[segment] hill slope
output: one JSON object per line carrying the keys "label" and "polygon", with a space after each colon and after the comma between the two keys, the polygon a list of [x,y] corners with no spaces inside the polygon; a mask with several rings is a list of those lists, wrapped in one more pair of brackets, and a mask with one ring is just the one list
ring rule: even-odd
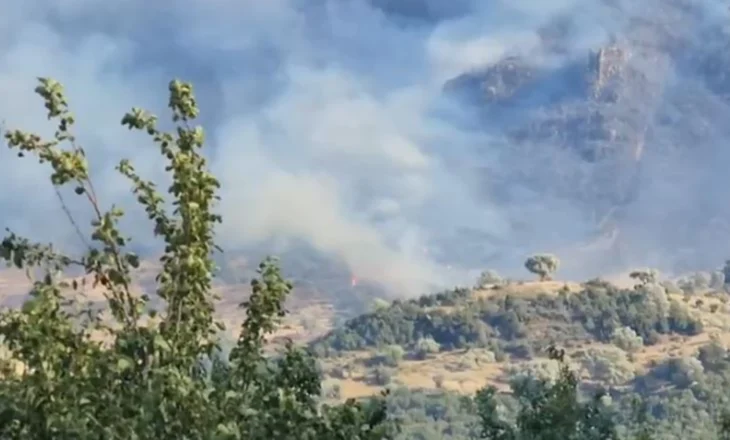
{"label": "hill slope", "polygon": [[655,368],[673,358],[681,359],[695,355],[698,349],[713,342],[730,342],[730,321],[724,313],[730,311],[728,293],[701,288],[680,290],[670,283],[629,288],[622,288],[597,280],[582,284],[555,282],[526,282],[497,285],[484,290],[458,289],[409,301],[396,302],[389,306],[353,319],[313,341],[310,346],[320,356],[331,387],[335,387],[343,398],[372,394],[382,387],[400,385],[420,389],[447,389],[463,393],[471,393],[488,383],[504,389],[515,375],[530,371],[540,374],[555,374],[555,365],[547,361],[544,349],[553,344],[564,348],[588,381],[621,388],[629,386],[642,375],[651,375]]}

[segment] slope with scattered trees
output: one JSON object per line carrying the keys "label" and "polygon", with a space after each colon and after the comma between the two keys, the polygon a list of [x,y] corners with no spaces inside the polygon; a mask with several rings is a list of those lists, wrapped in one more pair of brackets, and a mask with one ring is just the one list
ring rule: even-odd
{"label": "slope with scattered trees", "polygon": [[668,298],[664,288],[654,284],[638,285],[633,289],[622,289],[602,281],[593,281],[584,284],[580,292],[574,293],[563,291],[553,295],[520,296],[510,293],[510,287],[497,286],[486,297],[468,289],[459,289],[408,301],[396,301],[390,306],[353,319],[314,342],[312,346],[319,354],[325,355],[343,351],[373,348],[395,344],[412,351],[420,339],[434,340],[443,351],[471,347],[486,347],[520,357],[533,350],[554,342],[564,343],[589,340],[601,342],[611,342],[615,332],[623,328],[630,328],[648,345],[655,343],[661,334],[697,335],[702,331],[702,322],[689,314],[684,305]]}
{"label": "slope with scattered trees", "polygon": [[[6,141],[20,156],[33,155],[51,168],[51,180],[65,209],[64,187],[87,200],[94,214],[88,238],[76,218],[68,215],[87,251],[75,257],[11,233],[0,244],[0,256],[11,265],[28,271],[34,285],[22,308],[0,312],[0,331],[4,352],[0,364],[0,437],[11,439],[129,439],[455,439],[478,438],[497,440],[556,439],[728,439],[727,392],[730,388],[730,355],[720,339],[714,339],[692,355],[663,359],[641,373],[617,368],[632,353],[666,335],[695,335],[703,331],[702,321],[668,293],[651,272],[636,272],[637,286],[626,290],[601,281],[586,282],[577,293],[566,288],[554,294],[516,295],[495,273],[479,280],[479,289],[459,289],[408,301],[398,301],[356,318],[311,344],[314,354],[290,343],[274,356],[266,354],[266,336],[274,331],[285,314],[283,304],[293,285],[284,279],[275,260],[265,259],[251,283],[251,294],[241,305],[245,319],[232,346],[223,348],[222,325],[214,312],[214,225],[222,220],[215,212],[217,181],[205,166],[202,128],[191,125],[198,112],[190,84],[171,81],[169,105],[178,130],[171,134],[158,130],[156,117],[135,108],[121,120],[127,127],[148,132],[169,164],[171,211],[153,183],[140,178],[130,162],[122,161],[116,169],[130,180],[133,191],[165,248],[155,282],[155,301],[129,288],[140,257],[128,251],[129,240],[117,225],[124,212],[114,206],[107,211],[95,193],[85,153],[72,134],[74,124],[60,83],[42,78],[36,90],[58,128],[52,140],[16,130],[5,132]],[[505,357],[526,358],[549,345],[547,361],[518,365],[510,378],[511,394],[489,386],[471,396],[394,387],[393,393],[340,403],[337,386],[326,387],[315,355],[339,356],[356,349],[377,348],[371,380],[390,386],[390,372],[407,354],[421,362],[442,351],[487,347],[494,351],[487,364]],[[557,258],[543,255],[527,261],[526,267],[546,281],[558,267]],[[106,300],[103,310],[71,299],[89,285],[103,289]],[[592,343],[584,350],[556,349],[554,343],[567,345],[579,338]],[[591,371],[591,380],[582,382],[572,363]],[[442,388],[445,377],[433,376],[435,388]],[[72,278],[81,269],[85,276]]]}

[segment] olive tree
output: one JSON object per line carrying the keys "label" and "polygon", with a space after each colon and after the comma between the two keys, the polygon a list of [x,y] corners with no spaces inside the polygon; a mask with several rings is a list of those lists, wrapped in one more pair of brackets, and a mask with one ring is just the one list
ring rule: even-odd
{"label": "olive tree", "polygon": [[558,270],[560,262],[556,256],[549,254],[539,254],[529,257],[525,262],[525,268],[529,271],[539,276],[540,281],[547,281],[551,279],[553,273],[554,273]]}
{"label": "olive tree", "polygon": [[[292,288],[273,259],[266,259],[259,267],[258,277],[251,282],[251,296],[241,303],[245,319],[229,356],[222,356],[217,336],[224,327],[215,316],[213,285],[214,226],[223,219],[215,212],[219,182],[209,171],[201,150],[204,144],[203,128],[192,125],[199,112],[191,85],[175,80],[169,84],[169,105],[176,130],[170,133],[159,130],[156,117],[135,107],[121,119],[123,126],[148,133],[165,159],[172,182],[167,191],[170,201],[157,191],[155,183],[142,178],[129,161],[122,160],[115,169],[131,182],[132,191],[152,223],[154,233],[164,246],[154,292],[167,306],[157,310],[147,295],[136,294],[130,285],[140,258],[128,249],[129,238],[118,227],[123,210],[113,205],[107,210],[95,191],[85,150],[75,141],[75,117],[70,113],[61,83],[41,78],[35,91],[43,98],[48,118],[58,126],[52,139],[13,129],[3,133],[9,147],[22,156],[31,155],[50,167],[50,180],[65,207],[61,189],[70,186],[77,196],[84,198],[93,212],[90,235],[85,237],[78,221],[68,214],[86,248],[80,255],[64,255],[50,245],[39,244],[11,232],[1,241],[0,256],[14,267],[42,275],[33,281],[30,296],[20,309],[0,313],[0,334],[8,354],[0,364],[0,437],[18,439],[69,438],[144,439],[389,439],[396,428],[387,422],[383,400],[328,406],[320,406],[321,384],[313,356],[289,343],[275,359],[264,355],[265,335],[272,332],[285,312],[282,304]],[[104,311],[76,302],[71,295],[87,283],[102,289],[106,298]],[[85,274],[80,280],[62,275],[80,270]]]}

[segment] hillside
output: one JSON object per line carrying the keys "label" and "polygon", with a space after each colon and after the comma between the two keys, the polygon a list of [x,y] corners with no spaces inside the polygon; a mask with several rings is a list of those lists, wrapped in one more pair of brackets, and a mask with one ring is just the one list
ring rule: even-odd
{"label": "hillside", "polygon": [[[297,341],[304,341],[327,331],[336,323],[359,314],[366,310],[375,298],[387,297],[387,293],[376,284],[360,280],[353,284],[353,275],[343,263],[306,248],[294,247],[282,253],[282,266],[287,277],[294,283],[295,287],[286,304],[290,313],[274,337],[290,337]],[[236,331],[244,315],[237,306],[249,297],[251,291],[250,282],[255,276],[258,263],[266,256],[260,250],[222,255],[218,257],[219,270],[215,279],[214,291],[220,298],[217,304],[217,311],[231,332]],[[0,274],[0,306],[17,308],[28,298],[27,294],[31,286],[25,272],[13,269],[1,269]],[[146,293],[152,296],[153,304],[159,305],[154,294],[156,286],[155,277],[160,267],[158,262],[150,258],[142,261],[140,268],[135,271],[133,289],[137,294]],[[100,303],[104,300],[103,289],[85,285],[79,295],[85,301]]]}
{"label": "hillside", "polygon": [[344,325],[313,341],[310,346],[320,358],[330,387],[336,389],[339,397],[355,397],[373,394],[385,386],[404,386],[414,389],[448,390],[469,394],[489,383],[505,390],[515,374],[531,371],[543,374],[556,374],[556,368],[546,358],[545,349],[553,344],[564,348],[586,380],[622,389],[631,388],[638,379],[652,374],[672,359],[692,358],[700,348],[709,344],[730,342],[730,295],[723,290],[708,289],[706,285],[682,284],[682,291],[672,283],[622,288],[597,279],[583,284],[558,282],[514,282],[477,290],[458,289],[407,301],[399,301],[348,321]]}

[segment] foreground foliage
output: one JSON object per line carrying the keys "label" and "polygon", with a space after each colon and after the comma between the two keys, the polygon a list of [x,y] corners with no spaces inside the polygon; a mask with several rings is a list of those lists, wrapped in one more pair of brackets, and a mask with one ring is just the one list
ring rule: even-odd
{"label": "foreground foliage", "polygon": [[[172,179],[167,203],[152,182],[142,179],[129,161],[121,161],[116,169],[130,180],[137,202],[144,208],[164,246],[156,293],[166,304],[165,310],[155,310],[147,296],[135,294],[131,288],[133,270],[139,266],[139,258],[128,250],[129,239],[117,227],[123,211],[114,206],[105,211],[94,190],[85,153],[72,132],[75,120],[69,111],[61,84],[51,79],[41,79],[36,91],[44,99],[49,118],[58,124],[53,140],[47,141],[37,135],[16,130],[4,133],[9,146],[21,156],[29,154],[51,167],[51,180],[64,207],[62,187],[72,186],[76,195],[86,199],[93,211],[92,232],[89,240],[66,208],[66,212],[88,251],[82,256],[69,256],[11,233],[2,241],[1,256],[9,263],[36,276],[29,299],[20,310],[4,311],[0,317],[0,332],[8,355],[3,359],[0,386],[0,438],[33,439],[387,439],[395,432],[395,426],[387,421],[382,399],[366,404],[350,401],[340,406],[320,407],[320,378],[312,356],[290,345],[274,360],[264,356],[265,335],[273,331],[284,312],[282,305],[292,286],[284,280],[274,259],[262,262],[248,301],[242,304],[247,315],[236,344],[228,356],[220,356],[218,336],[223,327],[214,316],[213,273],[214,225],[222,220],[214,211],[218,181],[208,172],[201,150],[204,140],[202,127],[190,125],[199,114],[190,84],[171,81],[169,105],[176,128],[174,134],[158,130],[156,117],[136,107],[123,118],[122,125],[149,133],[168,162],[166,169]],[[103,310],[73,300],[73,293],[82,291],[89,285],[103,290],[107,301]],[[70,282],[62,281],[80,269],[85,275]]]}

